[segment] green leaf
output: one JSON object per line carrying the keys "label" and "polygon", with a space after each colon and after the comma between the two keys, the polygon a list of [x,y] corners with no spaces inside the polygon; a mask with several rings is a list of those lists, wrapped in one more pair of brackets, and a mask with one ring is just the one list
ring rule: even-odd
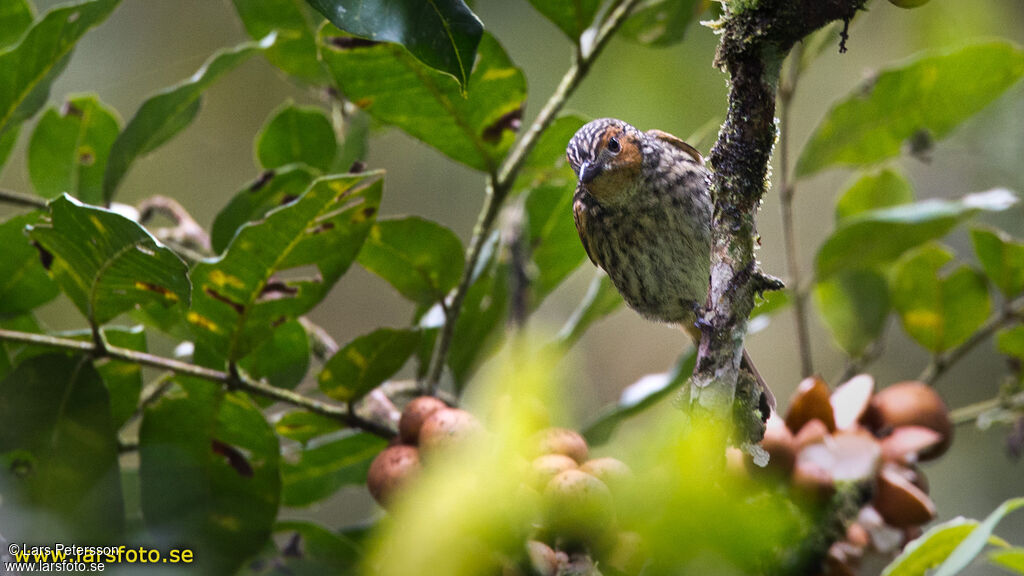
{"label": "green leaf", "polygon": [[342,129],[343,139],[333,168],[333,172],[350,172],[356,162],[365,162],[367,157],[370,128],[370,116],[361,110],[356,109],[344,116]]}
{"label": "green leaf", "polygon": [[1012,298],[1024,291],[1024,242],[1016,241],[1002,231],[993,229],[973,228],[970,233],[976,255],[981,263],[987,276],[1003,293],[1008,298]]}
{"label": "green leaf", "polygon": [[477,170],[493,172],[513,142],[518,129],[526,93],[525,78],[492,35],[485,35],[480,44],[477,64],[473,70],[468,96],[461,93],[458,85],[445,75],[428,68],[417,61],[401,47],[393,44],[372,44],[337,35],[337,31],[327,27],[321,31],[319,40],[323,59],[343,93],[377,120],[400,128],[412,136],[436,148],[444,154]]}
{"label": "green leaf", "polygon": [[359,263],[367,269],[385,279],[401,294],[412,301],[428,306],[441,300],[458,283],[464,268],[464,251],[461,241],[453,232],[438,223],[414,216],[397,219],[380,220],[374,226],[358,258]]}
{"label": "green leaf", "polygon": [[910,542],[904,549],[901,554],[886,567],[881,576],[925,576],[927,571],[937,566],[946,559],[949,555],[979,524],[976,520],[970,520],[959,517],[931,528],[920,537]]}
{"label": "green leaf", "polygon": [[212,226],[211,235],[211,246],[216,253],[223,252],[239,230],[244,224],[262,219],[271,210],[290,203],[300,196],[310,185],[316,177],[314,170],[302,165],[293,165],[265,172],[256,180],[237,193],[226,207],[218,213]]}
{"label": "green leaf", "polygon": [[775,290],[777,291],[766,292],[756,299],[754,307],[750,314],[750,319],[752,320],[761,316],[771,316],[791,305],[792,296],[790,290]]}
{"label": "green leaf", "polygon": [[533,303],[535,307],[586,259],[586,253],[581,243],[571,215],[573,196],[567,192],[565,186],[541,186],[532,190],[526,199],[525,205],[528,221],[529,239],[532,260],[538,271],[532,283],[533,295]]}
{"label": "green leaf", "polygon": [[958,201],[930,200],[864,212],[843,220],[820,248],[816,260],[818,280],[824,280],[833,274],[843,270],[866,268],[891,262],[910,249],[943,236],[959,223],[981,211],[996,212],[1006,210],[1017,202],[1016,196],[1005,190],[994,190],[986,192],[970,194]]}
{"label": "green leaf", "polygon": [[454,77],[464,89],[470,84],[473,89],[477,88],[470,75],[476,61],[478,45],[482,43],[483,24],[462,0],[358,0],[306,0],[337,27],[354,35],[375,41],[400,43],[414,56],[427,65]]}
{"label": "green leaf", "polygon": [[265,341],[250,354],[239,362],[239,366],[252,377],[258,380],[264,379],[274,386],[280,388],[293,389],[301,383],[307,373],[310,361],[310,350],[309,339],[299,320],[289,320],[276,328],[269,339]]}
{"label": "green leaf", "polygon": [[[282,542],[287,543],[287,547],[277,550],[272,558],[267,560],[268,564],[275,567],[277,571],[287,574],[311,576],[321,574],[355,574],[358,562],[363,554],[363,546],[358,541],[343,533],[339,534],[311,522],[299,521],[282,521],[275,526],[274,532],[284,538]],[[297,554],[289,548],[294,545],[298,545],[303,553]]]}
{"label": "green leaf", "polygon": [[167,305],[189,301],[190,291],[186,266],[172,251],[163,246],[138,224],[114,212],[82,204],[65,194],[50,202],[51,225],[37,224],[28,227],[30,237],[45,250],[44,261],[52,258],[48,269],[62,289],[94,326],[103,324],[120,314],[141,305],[157,302]]}
{"label": "green leaf", "polygon": [[0,174],[2,174],[3,169],[10,154],[17,142],[20,131],[20,126],[14,126],[0,134]]}
{"label": "green leaf", "polygon": [[121,536],[124,516],[118,466],[116,431],[111,420],[109,399],[99,375],[86,358],[52,353],[35,357],[19,365],[0,385],[0,467],[0,491],[3,495],[5,526],[10,523],[17,527],[19,539],[31,542],[75,540],[114,542]]}
{"label": "green leaf", "polygon": [[624,390],[619,401],[603,409],[596,419],[581,431],[589,446],[595,446],[606,443],[621,423],[652,406],[683,385],[693,373],[696,361],[696,349],[692,348],[679,357],[671,372],[648,375]]}
{"label": "green leaf", "polygon": [[6,0],[0,7],[0,52],[18,41],[22,35],[32,24],[34,17],[32,5],[26,0]]}
{"label": "green leaf", "polygon": [[963,570],[983,549],[988,542],[996,525],[1008,514],[1024,506],[1024,498],[1015,498],[1006,501],[995,510],[964,539],[953,551],[933,576],[953,576]]}
{"label": "green leaf", "polygon": [[835,216],[837,222],[865,212],[907,204],[913,202],[913,190],[910,183],[901,172],[892,168],[885,168],[878,171],[862,174],[847,187],[837,202]]}
{"label": "green leaf", "polygon": [[940,140],[960,124],[985,107],[1024,76],[1024,50],[1004,40],[974,44],[951,51],[926,53],[898,66],[883,70],[834,106],[815,130],[797,162],[797,176],[806,176],[828,167],[840,165],[869,165],[900,154],[901,149],[909,143]]}
{"label": "green leaf", "polygon": [[271,212],[260,221],[243,227],[220,258],[201,262],[191,272],[194,293],[192,309],[186,315],[198,342],[204,343],[229,361],[243,358],[271,335],[275,326],[308,312],[322,299],[353,262],[374,222],[381,199],[382,182],[380,172],[326,177],[316,180],[300,198]]}
{"label": "green leaf", "polygon": [[634,9],[622,27],[620,34],[627,39],[644,44],[659,47],[666,47],[682,41],[689,25],[710,6],[709,0],[647,0]]}
{"label": "green leaf", "polygon": [[1024,360],[1024,325],[1019,325],[1013,327],[1004,329],[998,332],[996,338],[996,347],[999,352],[1008,356]]}
{"label": "green leaf", "polygon": [[553,344],[567,349],[573,346],[593,323],[618,309],[624,301],[605,273],[597,270],[583,299],[574,311],[572,315],[559,332]]}
{"label": "green leaf", "polygon": [[217,52],[194,74],[187,80],[152,96],[143,103],[113,144],[103,182],[104,199],[109,203],[133,162],[138,158],[157,149],[189,125],[198,113],[203,92],[220,77],[236,67],[254,54],[274,46],[276,34],[270,34],[258,42],[246,42],[234,48]]}
{"label": "green leaf", "polygon": [[282,466],[282,479],[283,483],[282,504],[286,506],[306,506],[330,496],[343,486],[365,483],[367,471],[373,459],[386,445],[386,441],[366,433],[354,433],[301,450],[297,461],[293,463],[286,458]]}
{"label": "green leaf", "polygon": [[1000,550],[990,553],[988,558],[991,563],[1016,573],[1024,575],[1024,548],[1017,548],[1004,550]]}
{"label": "green leaf", "polygon": [[166,394],[146,408],[139,436],[139,474],[141,483],[143,516],[149,533],[155,537],[158,545],[195,550],[196,569],[208,574],[232,574],[248,558],[262,549],[269,537],[278,510],[281,486],[279,447],[277,438],[259,410],[243,393],[223,393],[218,386],[209,382],[183,379],[177,382]]}
{"label": "green leaf", "polygon": [[49,11],[24,34],[17,43],[0,52],[0,134],[34,115],[46,103],[52,83],[64,68],[76,43],[88,30],[102,22],[119,4],[120,0],[90,0],[60,6]]}
{"label": "green leaf", "polygon": [[303,163],[326,173],[331,169],[337,150],[337,144],[332,124],[323,111],[315,107],[301,107],[289,102],[277,109],[260,131],[256,140],[256,153],[260,165],[268,170],[294,163]]}
{"label": "green leaf", "polygon": [[101,204],[104,200],[102,186],[104,173],[110,149],[120,130],[120,121],[115,112],[105,106],[93,95],[71,96],[59,110],[52,106],[48,108],[33,131],[28,147],[28,166],[30,179],[37,193],[46,198],[53,198],[65,192],[90,204]]}
{"label": "green leaf", "polygon": [[269,62],[291,76],[312,84],[324,84],[327,78],[327,74],[318,60],[315,32],[322,20],[313,14],[302,0],[231,0],[249,36],[255,40],[277,31],[279,37],[277,42],[264,53]]}
{"label": "green leaf", "polygon": [[327,361],[318,378],[321,391],[332,398],[345,402],[354,402],[375,388],[398,371],[415,351],[419,343],[420,335],[418,331],[380,328],[370,333],[356,338],[344,346]]}
{"label": "green leaf", "polygon": [[281,436],[305,444],[315,438],[340,431],[343,427],[338,421],[321,415],[299,410],[283,413],[274,425],[275,432]]}
{"label": "green leaf", "polygon": [[[120,429],[136,410],[143,384],[141,367],[138,363],[113,360],[107,360],[94,363],[110,395],[110,408],[114,429]],[[147,352],[147,341],[145,331],[141,325],[128,328],[108,327],[102,330],[106,341],[115,346],[141,352]],[[88,338],[89,334],[84,334],[82,338]]]}
{"label": "green leaf", "polygon": [[938,353],[961,344],[981,326],[989,315],[991,307],[987,286],[982,275],[969,267],[962,266],[946,274],[940,275],[940,270],[953,259],[953,255],[941,246],[928,245],[910,254],[896,266],[891,291],[894,308],[899,312],[905,331],[920,344],[932,352]]}
{"label": "green leaf", "polygon": [[842,272],[816,284],[814,290],[814,300],[819,312],[839,346],[851,357],[860,357],[871,343],[877,339],[884,327],[890,311],[889,294],[886,279],[877,271],[866,269]]}
{"label": "green leaf", "polygon": [[513,189],[518,192],[529,190],[544,185],[571,187],[575,185],[576,177],[566,159],[566,145],[577,131],[586,123],[585,119],[576,115],[564,115],[556,119],[541,135],[517,174]]}
{"label": "green leaf", "polygon": [[578,42],[583,32],[592,22],[601,4],[600,0],[530,0],[531,5],[566,34],[572,42]]}
{"label": "green leaf", "polygon": [[59,288],[50,278],[40,262],[40,252],[32,246],[25,234],[25,228],[39,224],[44,214],[37,211],[21,215],[15,216],[0,224],[0,246],[4,246],[0,253],[0,318],[20,315],[50,301],[59,294]]}

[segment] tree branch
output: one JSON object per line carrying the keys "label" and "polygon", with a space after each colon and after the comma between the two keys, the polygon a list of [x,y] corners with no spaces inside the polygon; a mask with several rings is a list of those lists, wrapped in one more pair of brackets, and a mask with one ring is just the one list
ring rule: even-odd
{"label": "tree branch", "polygon": [[950,419],[955,426],[963,425],[977,421],[978,417],[985,413],[998,408],[1017,409],[1024,408],[1024,391],[1011,396],[1002,396],[982,401],[952,410],[949,415]]}
{"label": "tree branch", "polygon": [[623,0],[614,5],[589,45],[578,49],[571,66],[530,127],[513,148],[495,174],[488,177],[484,202],[474,228],[463,274],[453,294],[445,312],[445,321],[433,352],[425,383],[427,391],[436,394],[454,333],[454,328],[485,242],[521,168],[533,147],[586,75],[592,64],[639,0]]}
{"label": "tree branch", "polygon": [[199,378],[296,406],[311,412],[328,417],[387,439],[395,437],[395,431],[384,425],[362,418],[350,411],[347,405],[337,405],[316,400],[286,389],[278,388],[261,381],[256,381],[242,374],[215,370],[164,357],[109,345],[100,348],[93,342],[63,338],[49,335],[29,333],[0,329],[0,341],[10,341],[80,352],[98,357],[106,357],[174,372],[181,375]]}
{"label": "tree branch", "polygon": [[917,378],[921,381],[932,385],[937,380],[953,365],[979,344],[987,339],[999,329],[1012,322],[1024,318],[1024,297],[1020,297],[1008,303],[998,312],[992,316],[973,334],[961,345],[934,356],[929,364]]}
{"label": "tree branch", "polygon": [[0,189],[0,202],[3,202],[14,205],[40,209],[45,209],[47,206],[47,200],[41,197],[3,189]]}

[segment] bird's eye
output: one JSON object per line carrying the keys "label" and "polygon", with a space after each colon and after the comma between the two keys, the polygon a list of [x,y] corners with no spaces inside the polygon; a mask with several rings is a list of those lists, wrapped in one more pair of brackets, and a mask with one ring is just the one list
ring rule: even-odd
{"label": "bird's eye", "polygon": [[619,141],[615,138],[611,138],[607,144],[607,148],[611,153],[616,154],[620,152],[621,148]]}

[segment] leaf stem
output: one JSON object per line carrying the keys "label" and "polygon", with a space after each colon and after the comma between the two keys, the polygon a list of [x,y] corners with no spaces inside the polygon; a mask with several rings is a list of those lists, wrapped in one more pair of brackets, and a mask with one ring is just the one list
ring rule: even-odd
{"label": "leaf stem", "polygon": [[1024,391],[1008,397],[1002,396],[982,401],[952,410],[949,415],[950,419],[955,426],[967,424],[974,422],[983,414],[988,411],[1002,407],[1011,408],[1020,408],[1024,407]]}
{"label": "leaf stem", "polygon": [[10,204],[40,209],[44,209],[48,206],[45,198],[4,189],[0,189],[0,201]]}
{"label": "leaf stem", "polygon": [[790,283],[794,286],[793,295],[793,308],[802,377],[810,376],[814,372],[806,308],[806,292],[801,285],[801,274],[797,249],[797,243],[793,213],[793,203],[796,186],[792,179],[790,157],[790,147],[791,143],[790,130],[792,103],[800,76],[803,43],[796,43],[789,57],[790,61],[778,91],[780,124],[779,147],[780,179],[780,206],[784,239],[784,247],[787,270]]}
{"label": "leaf stem", "polygon": [[474,228],[463,274],[447,307],[444,324],[433,352],[425,383],[426,390],[432,394],[436,394],[454,334],[454,328],[485,242],[523,164],[542,134],[554,120],[558,113],[586,75],[592,64],[639,0],[624,0],[615,5],[599,27],[589,51],[576,50],[572,64],[527,131],[510,152],[496,172],[488,176],[485,199]]}
{"label": "leaf stem", "polygon": [[919,380],[928,384],[932,384],[936,381],[953,365],[979,344],[984,341],[998,330],[1011,322],[1024,318],[1024,296],[1021,296],[1003,306],[1001,310],[986,320],[984,324],[964,342],[958,346],[942,353],[935,355],[918,377]]}
{"label": "leaf stem", "polygon": [[181,375],[194,377],[225,385],[231,388],[241,390],[295,406],[342,422],[348,425],[387,439],[394,437],[395,431],[386,426],[363,418],[350,411],[347,405],[337,405],[316,400],[289,390],[275,387],[261,381],[254,380],[245,375],[211,369],[164,357],[114,346],[107,344],[102,350],[93,342],[68,339],[49,335],[29,333],[0,329],[0,341],[9,341],[74,351],[130,362],[141,365],[171,371]]}

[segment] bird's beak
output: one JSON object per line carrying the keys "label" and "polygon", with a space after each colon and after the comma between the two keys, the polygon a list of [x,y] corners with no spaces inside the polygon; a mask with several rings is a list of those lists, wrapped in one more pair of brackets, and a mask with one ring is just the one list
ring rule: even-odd
{"label": "bird's beak", "polygon": [[584,162],[580,168],[579,175],[580,183],[587,184],[594,180],[602,171],[602,167],[600,163],[596,162]]}

